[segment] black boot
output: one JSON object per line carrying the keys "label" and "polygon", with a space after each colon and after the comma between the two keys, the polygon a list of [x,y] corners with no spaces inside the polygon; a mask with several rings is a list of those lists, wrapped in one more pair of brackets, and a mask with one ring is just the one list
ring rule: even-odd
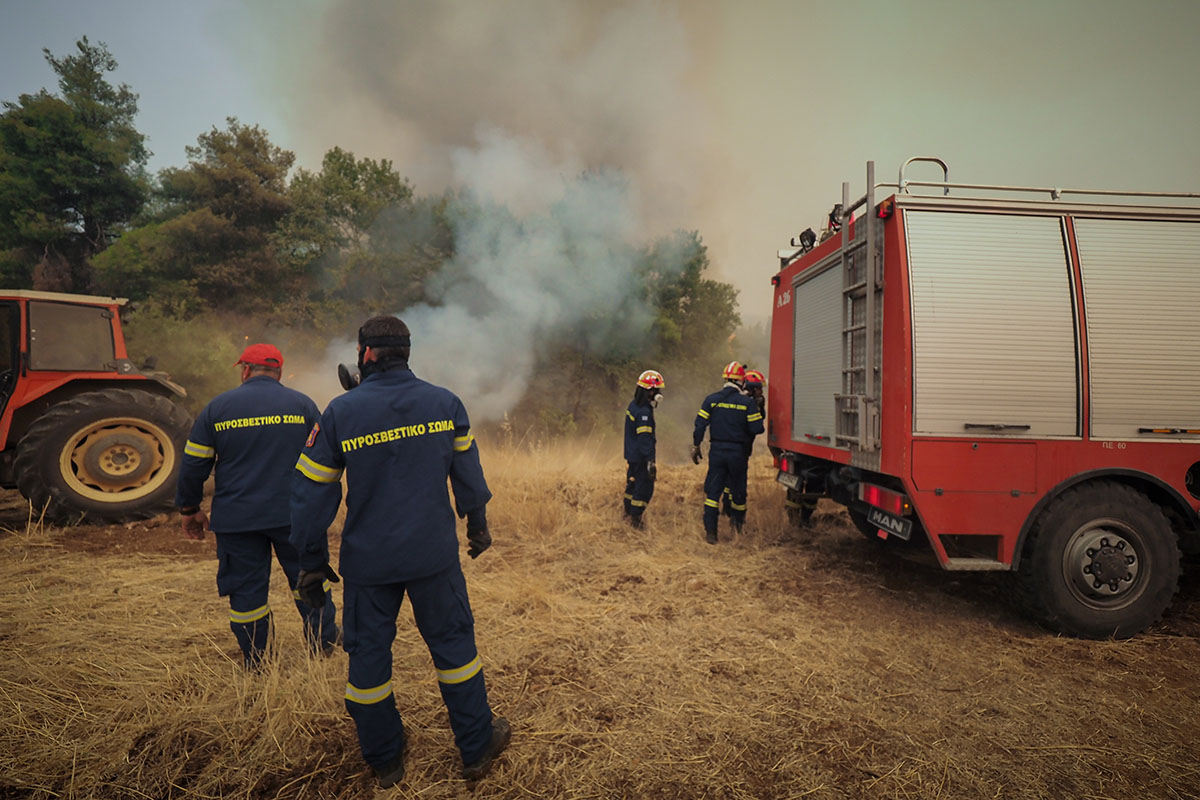
{"label": "black boot", "polygon": [[469,781],[476,781],[487,775],[495,758],[506,748],[511,738],[511,726],[505,718],[494,718],[492,725],[492,733],[488,746],[483,755],[477,761],[463,768],[463,777]]}
{"label": "black boot", "polygon": [[642,513],[631,513],[629,519],[632,528],[636,530],[643,530],[644,526],[642,515]]}
{"label": "black boot", "polygon": [[399,752],[384,765],[374,770],[379,784],[381,788],[387,788],[395,785],[404,777],[405,771],[406,742],[402,741]]}
{"label": "black boot", "polygon": [[706,542],[711,545],[717,544],[718,540],[718,536],[716,530],[707,530],[706,533]]}

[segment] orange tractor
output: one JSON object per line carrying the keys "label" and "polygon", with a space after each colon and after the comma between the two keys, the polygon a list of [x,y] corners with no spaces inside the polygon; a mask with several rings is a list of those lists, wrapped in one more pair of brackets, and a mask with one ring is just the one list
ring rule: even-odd
{"label": "orange tractor", "polygon": [[106,521],[151,516],[171,504],[184,443],[190,427],[189,414],[175,401],[187,395],[184,389],[150,367],[141,370],[128,359],[119,313],[126,299],[45,292],[0,290],[0,486],[19,489],[32,505],[34,514],[56,521]]}

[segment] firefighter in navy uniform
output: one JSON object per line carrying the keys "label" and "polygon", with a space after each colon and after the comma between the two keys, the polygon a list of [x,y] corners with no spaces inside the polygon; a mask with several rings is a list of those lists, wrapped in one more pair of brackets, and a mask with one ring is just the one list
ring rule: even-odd
{"label": "firefighter in navy uniform", "polygon": [[[272,548],[293,590],[297,608],[303,618],[306,638],[312,650],[332,654],[339,633],[335,621],[335,609],[331,600],[316,608],[295,594],[300,566],[298,554],[289,542],[289,494],[294,463],[319,412],[310,397],[280,384],[283,355],[271,344],[255,344],[246,348],[237,363],[241,368],[241,386],[217,396],[200,412],[186,443],[177,485],[176,504],[180,510],[184,535],[201,541],[206,526],[215,532],[218,561],[217,585],[220,596],[229,596],[231,628],[241,648],[245,666],[254,670],[261,663],[273,627],[268,599]],[[211,525],[200,507],[204,482],[216,466]]]}
{"label": "firefighter in navy uniform", "polygon": [[633,399],[627,409],[624,430],[624,457],[628,463],[624,504],[625,513],[635,530],[643,527],[643,514],[653,494],[656,477],[656,443],[654,409],[661,400],[665,383],[661,374],[653,370],[646,370],[638,378]]}
{"label": "firefighter in navy uniform", "polygon": [[729,486],[731,495],[731,519],[735,530],[740,530],[745,521],[748,448],[752,445],[754,436],[764,432],[761,412],[754,401],[742,392],[746,370],[735,360],[723,369],[724,387],[705,398],[696,417],[693,436],[692,459],[697,465],[702,457],[700,448],[706,428],[710,431],[709,465],[704,484],[705,496],[703,519],[707,543],[716,545],[720,498],[725,486]]}
{"label": "firefighter in navy uniform", "polygon": [[[765,376],[758,370],[746,369],[743,387],[743,393],[753,399],[758,407],[759,413],[765,415],[765,406],[766,402],[764,390]],[[732,520],[734,516],[731,500],[731,489],[727,485],[723,490],[721,502],[721,513]],[[753,439],[746,447],[747,460],[752,456],[753,446]]]}
{"label": "firefighter in navy uniform", "polygon": [[[298,461],[292,487],[293,542],[301,555],[301,591],[338,578],[329,565],[327,530],[341,504],[343,471],[346,479],[346,515],[342,533],[339,569],[345,580],[343,620],[344,646],[350,657],[345,705],[356,726],[362,754],[384,788],[403,778],[406,738],[392,689],[392,652],[397,616],[407,592],[418,629],[429,649],[467,780],[482,778],[511,738],[508,721],[492,717],[458,550],[455,514],[467,519],[468,554],[474,559],[491,544],[484,508],[491,497],[463,403],[452,392],[418,379],[408,368],[410,333],[402,321],[389,315],[368,319],[359,330],[360,385],[331,401],[314,428]],[[455,505],[451,506],[446,479],[453,490]]]}

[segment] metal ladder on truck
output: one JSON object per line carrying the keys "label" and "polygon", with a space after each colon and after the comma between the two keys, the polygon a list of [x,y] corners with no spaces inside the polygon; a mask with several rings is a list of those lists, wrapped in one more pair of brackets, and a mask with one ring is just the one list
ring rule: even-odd
{"label": "metal ladder on truck", "polygon": [[[843,182],[840,219],[841,237],[840,259],[843,283],[842,364],[842,392],[835,395],[835,445],[850,447],[851,465],[878,470],[879,466],[880,434],[880,404],[879,399],[882,341],[883,244],[882,221],[875,214],[875,180],[874,161],[867,162],[866,193],[851,204],[848,182]],[[941,159],[929,157],[913,157],[901,165],[898,189],[906,192],[905,169],[913,161],[935,162],[943,168],[945,193],[949,194],[948,166]],[[864,212],[852,226],[855,211],[861,208]]]}

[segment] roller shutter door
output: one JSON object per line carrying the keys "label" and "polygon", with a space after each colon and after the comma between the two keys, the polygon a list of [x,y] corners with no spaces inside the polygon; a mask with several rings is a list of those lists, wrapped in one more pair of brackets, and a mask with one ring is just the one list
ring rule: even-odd
{"label": "roller shutter door", "polygon": [[841,271],[837,264],[793,288],[794,323],[794,384],[793,437],[796,441],[833,446],[835,411],[834,395],[841,392],[843,303]]}
{"label": "roller shutter door", "polygon": [[1091,435],[1099,439],[1151,438],[1137,428],[1200,428],[1200,223],[1101,219],[1076,219],[1075,224],[1085,298],[1091,385]]}
{"label": "roller shutter door", "polygon": [[[905,215],[913,328],[914,433],[969,436],[1078,436],[1078,394],[1076,342],[1069,269],[1060,218],[993,214],[911,211]],[[992,431],[978,426],[1010,426]]]}

